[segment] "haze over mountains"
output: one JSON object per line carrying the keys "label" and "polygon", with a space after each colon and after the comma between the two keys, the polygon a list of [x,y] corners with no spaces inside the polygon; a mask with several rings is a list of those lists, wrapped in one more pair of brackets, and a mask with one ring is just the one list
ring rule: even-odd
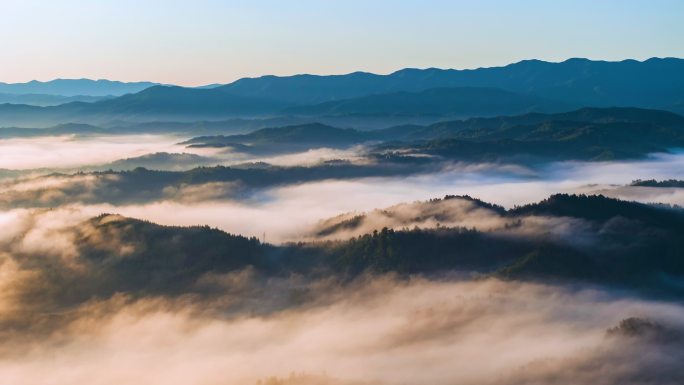
{"label": "haze over mountains", "polygon": [[0,93],[23,95],[32,94],[55,95],[70,97],[77,96],[120,96],[124,94],[138,92],[158,84],[150,82],[124,82],[101,79],[100,80],[82,79],[56,79],[51,81],[38,81],[34,80],[26,83],[4,83],[0,82]]}
{"label": "haze over mountains", "polygon": [[409,92],[403,91],[391,93],[376,94],[355,98],[326,102],[309,106],[287,108],[284,112],[296,115],[314,116],[318,115],[329,116],[349,115],[374,116],[410,116],[415,115],[440,116],[505,115],[516,114],[533,111],[542,112],[551,112],[563,110],[570,107],[565,104],[536,97],[523,95],[494,88],[476,87],[457,87],[453,88],[433,88],[417,92]]}
{"label": "haze over mountains", "polygon": [[558,63],[529,60],[505,66],[470,70],[406,69],[387,75],[379,75],[359,72],[333,76],[301,75],[283,77],[269,76],[242,79],[224,86],[192,88],[155,86],[150,83],[126,83],[58,80],[50,83],[27,83],[23,85],[6,85],[0,89],[18,90],[22,93],[58,93],[62,95],[112,95],[130,93],[113,99],[86,103],[78,102],[49,107],[32,107],[21,105],[0,105],[0,118],[4,125],[44,127],[48,122],[73,122],[106,124],[116,120],[134,121],[223,119],[239,117],[247,118],[289,115],[355,117],[427,116],[435,120],[451,117],[491,116],[517,114],[527,112],[557,112],[582,107],[600,107],[623,106],[662,109],[682,113],[684,82],[679,75],[684,67],[684,60],[672,58],[654,58],[641,62],[632,60],[609,62],[573,59]]}
{"label": "haze over mountains", "polygon": [[[674,385],[684,378],[684,146],[684,59],[608,62],[573,59],[560,63],[526,61],[502,67],[471,70],[407,69],[387,75],[372,74],[269,76],[195,88],[153,84],[79,80],[13,85],[3,99],[26,104],[0,104],[0,325],[0,383],[36,385],[49,375],[56,384],[89,383],[253,384],[262,385],[486,385],[537,384]],[[178,378],[173,370],[192,374]]]}
{"label": "haze over mountains", "polygon": [[202,136],[183,142],[193,147],[231,148],[235,152],[260,153],[288,153],[321,147],[342,148],[362,144],[381,144],[375,147],[375,151],[382,152],[411,153],[445,157],[458,160],[498,160],[518,156],[532,156],[557,159],[603,159],[638,158],[654,152],[668,152],[677,148],[684,148],[684,117],[664,111],[629,108],[585,108],[573,111],[555,114],[530,113],[522,115],[447,121],[425,126],[415,125],[405,125],[373,130],[343,129],[320,124],[310,124],[261,129],[247,134],[236,135]]}
{"label": "haze over mountains", "polygon": [[13,104],[23,104],[39,106],[52,106],[76,101],[91,102],[113,97],[114,96],[93,96],[85,95],[67,96],[48,94],[24,94],[0,93],[0,104],[8,103]]}
{"label": "haze over mountains", "polygon": [[243,1],[184,1],[0,0],[0,231],[0,385],[684,385],[684,1],[501,0]]}

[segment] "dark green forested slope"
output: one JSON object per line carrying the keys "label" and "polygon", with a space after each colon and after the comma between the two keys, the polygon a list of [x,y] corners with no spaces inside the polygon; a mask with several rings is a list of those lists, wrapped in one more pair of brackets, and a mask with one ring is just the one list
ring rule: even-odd
{"label": "dark green forested slope", "polygon": [[[56,303],[75,303],[116,293],[174,295],[205,292],[210,289],[203,283],[227,273],[249,269],[252,275],[266,279],[287,278],[296,275],[307,281],[329,277],[346,281],[365,273],[385,273],[442,275],[457,272],[514,279],[590,283],[683,299],[684,265],[684,212],[679,209],[651,206],[601,197],[556,195],[542,202],[498,213],[509,218],[522,218],[527,215],[542,215],[560,221],[573,219],[578,222],[569,222],[566,236],[559,238],[542,232],[532,235],[521,232],[486,232],[462,228],[442,228],[402,230],[385,229],[344,241],[304,243],[276,246],[261,243],[256,239],[232,235],[206,227],[169,227],[112,215],[103,215],[64,231],[73,235],[78,245],[77,260],[66,261],[44,258],[38,255],[10,254],[19,265],[39,272],[45,276],[44,284],[36,289],[36,296],[53,298]],[[238,281],[226,281],[210,290],[227,290]],[[578,238],[593,233],[591,240]],[[67,264],[78,263],[79,269],[75,269]],[[577,229],[579,223],[584,232]]]}

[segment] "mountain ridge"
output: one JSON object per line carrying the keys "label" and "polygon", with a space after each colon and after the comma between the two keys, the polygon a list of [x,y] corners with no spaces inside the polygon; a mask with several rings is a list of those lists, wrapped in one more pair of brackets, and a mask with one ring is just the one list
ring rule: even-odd
{"label": "mountain ridge", "polygon": [[[460,70],[431,68],[424,69],[406,68],[384,75],[362,72],[354,72],[344,75],[313,75],[305,74],[280,77],[271,75],[262,77],[240,79],[219,88],[231,93],[254,96],[266,92],[272,96],[290,100],[298,104],[307,104],[383,92],[400,91],[417,91],[430,88],[456,86],[493,87],[515,92],[529,92],[542,86],[547,86],[550,81],[557,84],[567,84],[569,78],[575,82],[587,78],[587,71],[592,75],[600,74],[613,81],[624,81],[626,72],[642,70],[645,76],[658,80],[659,87],[673,86],[671,72],[675,71],[680,74],[684,71],[684,59],[674,58],[652,58],[641,61],[629,59],[621,61],[598,61],[582,58],[572,58],[561,62],[550,62],[534,59],[521,61],[503,66]],[[561,96],[556,90],[550,89],[536,94],[543,97]],[[580,99],[560,97],[559,101],[583,104]],[[678,87],[684,87],[684,81],[675,79]],[[302,80],[296,90],[292,88],[296,80]],[[329,95],[320,95],[321,90],[327,90]],[[555,75],[547,72],[551,69],[556,69]],[[615,101],[626,102],[613,95]],[[629,77],[630,81],[636,81],[637,77]],[[359,79],[371,83],[358,83]],[[331,90],[337,90],[332,97]],[[594,91],[585,87],[584,91]],[[670,70],[666,74],[663,70]],[[301,91],[308,90],[308,94]]]}
{"label": "mountain ridge", "polygon": [[[655,58],[643,61],[629,60],[617,62],[591,60],[578,58],[556,63],[534,60],[523,61],[505,66],[469,70],[405,69],[386,75],[357,72],[345,75],[298,75],[283,77],[270,75],[257,78],[244,78],[226,85],[209,88],[195,88],[155,85],[141,91],[94,103],[69,103],[58,106],[28,110],[24,105],[0,105],[0,121],[3,125],[38,124],[78,121],[89,123],[116,120],[148,121],[156,119],[218,119],[232,117],[260,117],[287,114],[288,108],[300,108],[328,102],[385,93],[401,92],[414,93],[404,105],[420,106],[419,100],[420,92],[431,89],[462,88],[494,88],[507,92],[577,107],[631,107],[665,109],[684,114],[684,59],[670,58]],[[472,111],[462,111],[462,116],[495,115],[502,113],[486,106]],[[354,110],[344,116],[354,116]],[[405,116],[417,112],[405,111]]]}
{"label": "mountain ridge", "polygon": [[38,94],[57,95],[69,97],[78,96],[119,96],[124,94],[138,92],[155,85],[160,84],[146,81],[132,82],[126,82],[104,79],[89,79],[85,78],[75,79],[68,79],[58,78],[47,81],[40,81],[36,80],[20,83],[8,83],[0,82],[0,93],[17,94]]}
{"label": "mountain ridge", "polygon": [[354,98],[331,101],[313,105],[287,108],[283,112],[298,115],[353,115],[381,115],[397,116],[406,115],[411,116],[420,115],[437,116],[480,115],[484,116],[495,115],[510,115],[529,111],[546,112],[555,112],[566,110],[572,106],[541,98],[520,94],[493,87],[438,87],[415,92],[403,91],[375,94]]}

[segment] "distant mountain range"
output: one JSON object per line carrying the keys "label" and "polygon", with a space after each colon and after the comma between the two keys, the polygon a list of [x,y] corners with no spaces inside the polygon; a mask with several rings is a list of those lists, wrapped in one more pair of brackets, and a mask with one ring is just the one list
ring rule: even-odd
{"label": "distant mountain range", "polygon": [[234,95],[226,92],[221,88],[201,89],[170,86],[154,86],[140,92],[91,103],[76,102],[47,107],[20,105],[0,105],[0,121],[6,125],[27,126],[43,126],[63,122],[84,122],[92,124],[102,124],[117,120],[139,122],[160,120],[175,121],[218,120],[240,117],[253,118],[281,116],[322,117],[362,117],[373,118],[430,117],[434,120],[465,117],[516,114],[534,111],[541,112],[555,112],[570,109],[569,105],[527,95],[522,95],[498,89],[472,87],[431,89],[415,93],[405,92],[382,94],[309,106],[294,107],[283,101]]}
{"label": "distant mountain range", "polygon": [[[406,69],[387,75],[378,75],[358,72],[346,75],[321,76],[301,75],[284,77],[268,76],[242,79],[224,86],[192,88],[159,86],[152,83],[129,83],[81,80],[76,81],[60,80],[45,83],[29,82],[20,87],[24,92],[50,94],[59,92],[63,95],[107,95],[132,92],[115,98],[91,103],[76,102],[50,107],[14,105],[0,105],[0,126],[43,126],[67,122],[100,123],[116,120],[131,121],[175,120],[180,121],[213,120],[241,117],[246,118],[291,115],[316,116],[365,116],[372,117],[421,116],[454,117],[492,116],[533,112],[555,112],[582,107],[604,107],[619,106],[662,109],[684,114],[684,59],[654,58],[642,62],[631,60],[612,62],[572,59],[559,63],[528,60],[506,66],[471,70]],[[16,85],[0,84],[0,93],[5,92]]]}
{"label": "distant mountain range", "polygon": [[292,115],[337,116],[357,115],[378,116],[402,116],[427,115],[437,116],[510,115],[534,111],[541,112],[555,112],[570,109],[570,105],[530,95],[524,95],[496,88],[474,87],[456,87],[452,88],[434,88],[416,92],[401,91],[326,102],[308,106],[292,107],[284,111]]}
{"label": "distant mountain range", "polygon": [[129,123],[121,121],[115,121],[105,127],[79,123],[64,123],[42,128],[8,127],[0,127],[0,138],[70,135],[84,136],[93,135],[119,135],[144,133],[151,134],[169,134],[185,136],[238,134],[270,127],[281,127],[298,124],[307,124],[312,122],[312,118],[278,117],[276,118],[252,119],[235,119],[212,121],[178,122],[172,121],[158,121],[138,123]]}
{"label": "distant mountain range", "polygon": [[531,113],[522,115],[491,118],[475,118],[437,123],[428,126],[406,125],[377,130],[365,131],[338,128],[320,124],[309,124],[261,129],[248,134],[223,136],[205,136],[193,138],[184,143],[196,147],[227,147],[237,152],[260,153],[282,153],[322,147],[347,147],[352,145],[373,142],[391,142],[377,146],[375,150],[404,153],[422,153],[461,160],[494,160],[500,158],[520,156],[535,156],[565,159],[603,160],[618,158],[636,158],[654,152],[666,152],[674,148],[684,148],[684,117],[665,111],[630,108],[585,108],[569,112],[552,114]]}
{"label": "distant mountain range", "polygon": [[309,75],[300,75],[285,77],[267,76],[256,78],[245,78],[219,88],[232,94],[259,98],[266,97],[303,105],[366,96],[372,94],[406,91],[416,92],[432,88],[457,87],[492,87],[519,93],[533,95],[572,104],[586,106],[634,106],[658,108],[684,103],[684,60],[675,58],[653,58],[645,61],[627,60],[618,62],[598,61],[577,58],[558,63],[546,62],[538,60],[527,60],[501,67],[482,68],[470,70],[438,69],[404,69],[388,75],[381,75],[359,72],[346,75],[323,76]]}
{"label": "distant mountain range", "polygon": [[150,87],[142,91],[92,103],[76,102],[47,107],[5,104],[0,106],[0,126],[44,126],[67,122],[82,122],[96,124],[120,120],[134,122],[163,120],[180,121],[215,120],[232,117],[255,117],[267,115],[284,107],[283,103],[275,101],[261,100],[227,94],[215,89],[199,89],[160,85]]}
{"label": "distant mountain range", "polygon": [[22,94],[0,93],[0,104],[8,103],[15,104],[22,104],[38,106],[53,106],[77,101],[82,102],[93,102],[114,97],[112,96],[91,96],[85,95],[67,96],[47,94]]}
{"label": "distant mountain range", "polygon": [[44,82],[35,80],[24,83],[4,83],[0,82],[0,93],[11,94],[37,94],[67,96],[120,96],[125,94],[138,92],[158,84],[150,82],[125,82],[106,80],[76,79],[57,79]]}
{"label": "distant mountain range", "polygon": [[548,115],[532,114],[508,118],[480,119],[440,123],[410,133],[408,138],[428,140],[424,143],[387,145],[385,150],[401,154],[411,152],[463,161],[473,160],[482,161],[492,161],[533,156],[541,158],[560,160],[605,160],[639,158],[651,153],[665,153],[684,148],[684,117],[669,112],[628,108],[586,108],[572,112]]}
{"label": "distant mountain range", "polygon": [[[0,138],[70,135],[84,136],[147,133],[174,134],[192,138],[182,143],[191,147],[225,148],[233,152],[255,155],[273,155],[304,151],[323,147],[332,148],[347,148],[357,145],[365,145],[372,157],[389,157],[397,161],[414,161],[411,154],[428,155],[430,159],[443,159],[465,161],[494,161],[501,160],[525,162],[541,158],[556,160],[578,159],[585,160],[599,160],[639,158],[651,153],[671,151],[684,148],[684,117],[668,111],[623,107],[606,108],[585,108],[559,113],[529,113],[517,115],[449,120],[427,125],[403,124],[380,129],[366,130],[339,127],[331,124],[318,123],[315,116],[306,118],[238,119],[209,122],[154,122],[129,124],[119,123],[108,126],[72,123],[54,125],[46,128],[30,128],[12,127],[0,128]],[[137,99],[146,93],[139,93],[116,99],[118,103],[129,98]],[[87,103],[73,103],[68,106],[81,106]],[[12,106],[18,108],[38,109],[36,107]],[[132,103],[137,108],[144,104]],[[147,92],[158,90],[155,86]]]}
{"label": "distant mountain range", "polygon": [[489,118],[474,118],[463,120],[455,120],[436,123],[417,130],[412,131],[406,139],[435,139],[451,137],[467,138],[496,139],[513,138],[530,133],[536,127],[546,127],[549,133],[554,132],[549,125],[582,126],[593,124],[606,124],[625,123],[643,126],[653,125],[663,127],[684,129],[684,117],[680,115],[667,111],[622,107],[615,107],[611,108],[584,108],[567,112],[551,114],[531,113],[513,116],[504,116]]}

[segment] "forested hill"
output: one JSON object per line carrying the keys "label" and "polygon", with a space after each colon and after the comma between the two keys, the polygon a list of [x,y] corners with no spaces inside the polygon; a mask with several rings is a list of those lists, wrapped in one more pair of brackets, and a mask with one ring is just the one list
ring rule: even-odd
{"label": "forested hill", "polygon": [[[431,228],[397,229],[383,228],[347,240],[291,244],[276,246],[262,243],[257,239],[228,234],[208,227],[169,227],[109,214],[102,215],[65,230],[78,240],[78,260],[80,271],[59,265],[59,261],[35,265],[34,269],[44,269],[46,280],[38,291],[46,290],[45,294],[64,306],[115,293],[178,295],[192,293],[211,293],[211,276],[249,269],[254,276],[265,278],[287,277],[296,274],[307,279],[330,277],[345,281],[366,273],[396,272],[401,275],[463,273],[512,279],[591,283],[637,291],[645,294],[684,299],[681,283],[684,278],[684,239],[679,236],[684,230],[684,213],[677,209],[656,207],[597,196],[555,195],[542,202],[507,211],[467,197],[447,197],[451,204],[474,204],[492,215],[510,221],[498,230],[440,226]],[[547,231],[533,230],[531,218],[547,221]],[[224,281],[219,290],[231,290],[231,281]],[[563,233],[555,233],[550,229],[563,223]]]}

